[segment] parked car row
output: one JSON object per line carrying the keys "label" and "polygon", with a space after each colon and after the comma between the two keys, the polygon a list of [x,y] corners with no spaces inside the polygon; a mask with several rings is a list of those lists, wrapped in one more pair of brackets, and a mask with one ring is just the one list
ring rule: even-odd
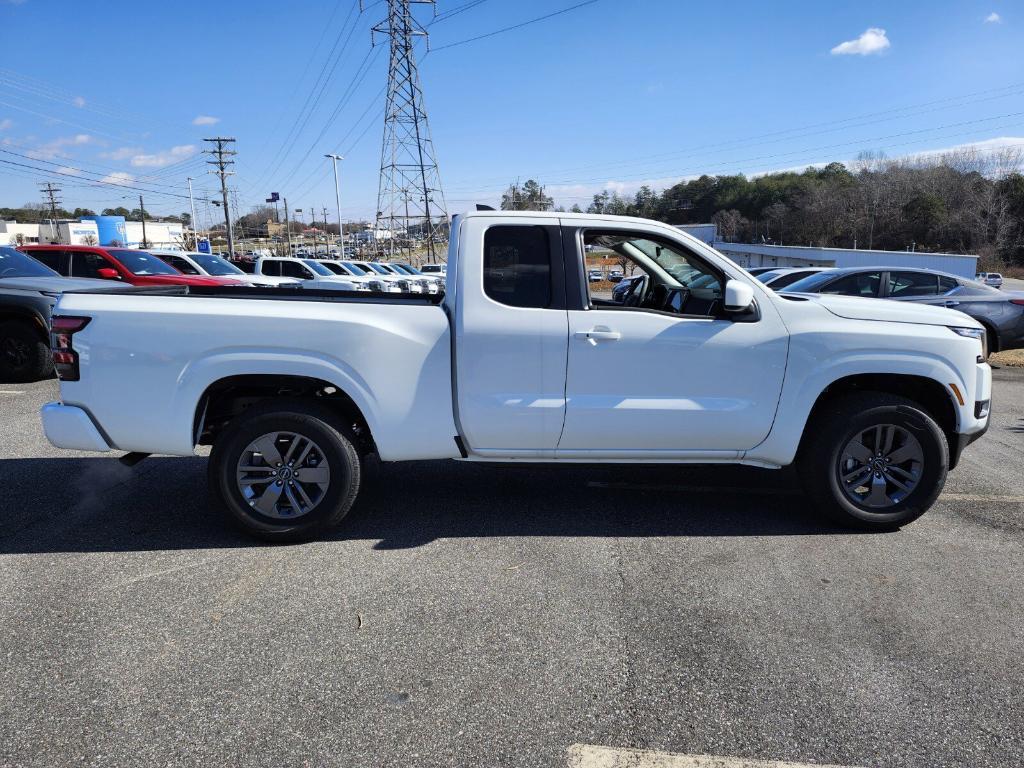
{"label": "parked car row", "polygon": [[50,310],[63,291],[107,290],[114,286],[158,287],[170,286],[294,288],[389,293],[438,294],[445,290],[445,265],[430,265],[442,269],[427,275],[408,264],[291,257],[266,257],[236,264],[216,254],[193,252],[68,245],[29,245],[19,248],[0,246],[0,380],[12,382],[31,381],[46,377],[53,372],[49,343]]}
{"label": "parked car row", "polygon": [[758,279],[772,289],[785,293],[827,294],[891,300],[908,303],[936,305],[957,310],[977,320],[985,327],[988,353],[1024,347],[1024,293],[1003,291],[979,281],[933,270],[907,268],[867,267],[863,268],[798,268],[769,270],[756,275]]}

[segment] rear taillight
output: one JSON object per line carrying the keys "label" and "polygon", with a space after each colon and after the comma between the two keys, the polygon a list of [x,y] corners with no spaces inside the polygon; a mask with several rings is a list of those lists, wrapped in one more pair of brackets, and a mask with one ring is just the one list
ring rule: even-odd
{"label": "rear taillight", "polygon": [[1020,306],[1024,306],[1024,299],[1010,299],[1010,303],[1016,305]]}
{"label": "rear taillight", "polygon": [[79,381],[79,355],[73,348],[73,335],[84,328],[91,321],[90,317],[64,316],[57,315],[51,318],[51,342],[52,358],[58,378],[63,381]]}

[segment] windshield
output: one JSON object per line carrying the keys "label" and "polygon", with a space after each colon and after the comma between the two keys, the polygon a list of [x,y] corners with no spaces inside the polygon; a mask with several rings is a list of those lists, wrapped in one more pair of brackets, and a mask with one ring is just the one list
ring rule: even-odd
{"label": "windshield", "polygon": [[124,250],[119,249],[108,251],[117,260],[132,274],[140,276],[165,275],[180,275],[181,273],[155,256],[144,251]]}
{"label": "windshield", "polygon": [[4,246],[0,248],[0,278],[29,277],[59,277],[58,273],[45,266],[31,257],[11,247]]}
{"label": "windshield", "polygon": [[354,274],[358,276],[367,275],[367,270],[358,265],[351,262],[341,262],[347,268]]}
{"label": "windshield", "polygon": [[242,270],[232,264],[222,257],[210,254],[192,254],[191,258],[201,266],[205,272],[211,275],[219,276],[245,274]]}
{"label": "windshield", "polygon": [[337,275],[343,275],[348,276],[348,273],[342,265],[334,262],[322,262],[322,266],[329,270],[333,273]]}
{"label": "windshield", "polygon": [[367,262],[360,265],[367,269],[371,270],[379,274],[386,275],[391,274],[380,265],[375,263],[371,263]]}
{"label": "windshield", "polygon": [[399,268],[408,274],[413,275],[422,275],[423,273],[418,270],[414,267],[408,264],[402,263],[397,263],[393,265]]}
{"label": "windshield", "polygon": [[835,276],[835,272],[825,271],[810,275],[789,285],[782,289],[782,292],[817,292],[818,288],[823,285]]}
{"label": "windshield", "polygon": [[318,275],[327,277],[334,276],[335,273],[316,260],[310,259],[304,259],[303,262]]}

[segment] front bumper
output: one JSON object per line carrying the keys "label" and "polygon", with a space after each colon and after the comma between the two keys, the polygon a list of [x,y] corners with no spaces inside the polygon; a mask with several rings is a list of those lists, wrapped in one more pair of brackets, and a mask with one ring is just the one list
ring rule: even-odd
{"label": "front bumper", "polygon": [[41,409],[41,417],[45,434],[50,443],[59,448],[88,451],[106,452],[112,449],[87,412],[79,407],[66,405],[58,402],[44,404]]}

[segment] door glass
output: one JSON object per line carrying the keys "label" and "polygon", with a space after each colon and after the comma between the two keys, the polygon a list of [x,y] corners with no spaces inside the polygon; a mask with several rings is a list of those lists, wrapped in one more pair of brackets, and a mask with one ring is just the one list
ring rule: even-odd
{"label": "door glass", "polygon": [[71,254],[71,265],[70,274],[74,277],[92,278],[101,279],[98,270],[104,268],[112,268],[103,257],[98,254],[90,252],[73,252]]}
{"label": "door glass", "polygon": [[[604,230],[586,230],[583,239],[588,278],[587,283],[591,307],[651,310],[691,316],[714,317],[722,306],[722,280],[708,265],[681,245],[665,239],[634,232],[619,232]],[[625,276],[614,284],[604,277],[615,270]],[[599,276],[598,280],[588,279],[591,272]]]}
{"label": "door glass", "polygon": [[938,292],[938,284],[937,275],[923,272],[889,272],[889,298],[907,298],[929,296],[935,296]]}
{"label": "door glass", "polygon": [[190,275],[196,275],[200,274],[199,271],[186,260],[180,257],[171,255],[161,255],[162,259],[181,272]]}
{"label": "door glass", "polygon": [[493,226],[486,231],[484,241],[484,289],[487,296],[503,304],[518,307],[546,308],[550,306],[552,297],[551,272],[551,251],[547,231],[542,226]]}
{"label": "door glass", "polygon": [[954,278],[943,276],[939,276],[939,293],[943,295],[947,294],[956,289],[959,284]]}
{"label": "door glass", "polygon": [[853,296],[877,297],[881,279],[881,272],[870,272],[868,273],[857,273],[845,276],[829,284],[822,289],[820,293]]}
{"label": "door glass", "polygon": [[313,276],[304,266],[295,262],[280,262],[281,268],[281,275],[288,277],[292,277],[302,279],[308,279]]}
{"label": "door glass", "polygon": [[63,252],[54,250],[27,250],[26,252],[33,258],[50,268],[62,274],[67,274],[61,271],[61,264]]}

